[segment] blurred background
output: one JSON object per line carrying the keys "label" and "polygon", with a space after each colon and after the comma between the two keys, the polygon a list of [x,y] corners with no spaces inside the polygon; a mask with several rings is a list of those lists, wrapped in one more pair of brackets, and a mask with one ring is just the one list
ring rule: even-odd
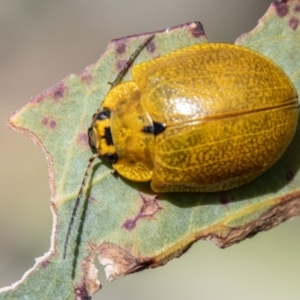
{"label": "blurred background", "polygon": [[[191,21],[200,20],[204,26],[208,40],[215,42],[233,42],[240,35],[253,29],[270,4],[271,0],[201,0],[101,1],[91,0],[79,1],[1,0],[0,5],[0,99],[1,103],[0,116],[0,129],[1,133],[0,154],[0,287],[6,286],[20,279],[24,272],[33,266],[35,257],[40,256],[49,249],[52,219],[49,207],[50,192],[48,184],[47,163],[40,150],[27,138],[10,130],[5,124],[6,120],[10,113],[24,106],[31,98],[50,87],[70,73],[78,73],[88,65],[97,61],[111,39],[135,34],[163,29]],[[169,262],[166,266],[131,275],[111,283],[107,282],[101,266],[98,274],[105,287],[92,299],[197,299],[208,300],[212,299],[275,300],[287,299],[292,300],[300,300],[300,217],[222,251],[210,242],[198,242],[181,258]]]}

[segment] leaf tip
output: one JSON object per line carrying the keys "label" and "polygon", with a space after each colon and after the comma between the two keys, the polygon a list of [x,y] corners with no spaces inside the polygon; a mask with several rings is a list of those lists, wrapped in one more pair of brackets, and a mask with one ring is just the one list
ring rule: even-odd
{"label": "leaf tip", "polygon": [[197,21],[192,23],[191,23],[189,27],[190,28],[190,32],[193,37],[197,38],[201,37],[205,37],[205,33],[204,28],[201,22]]}

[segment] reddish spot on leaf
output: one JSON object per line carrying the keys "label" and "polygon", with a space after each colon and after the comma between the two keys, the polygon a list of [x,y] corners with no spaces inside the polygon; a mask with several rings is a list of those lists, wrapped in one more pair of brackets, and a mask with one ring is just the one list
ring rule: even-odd
{"label": "reddish spot on leaf", "polygon": [[191,26],[190,31],[193,37],[198,38],[202,36],[205,36],[205,34],[203,26],[200,22],[196,22]]}
{"label": "reddish spot on leaf", "polygon": [[[116,68],[118,71],[122,71],[121,70],[123,67],[128,61],[126,60],[119,60],[120,61],[117,61]],[[125,70],[125,73],[129,72],[128,71],[131,67],[133,62],[130,63],[129,62]]]}
{"label": "reddish spot on leaf", "polygon": [[281,17],[283,17],[287,15],[288,11],[288,6],[286,4],[287,1],[274,1],[273,6],[274,4],[277,14]]}
{"label": "reddish spot on leaf", "polygon": [[63,97],[64,97],[65,87],[65,85],[61,82],[59,83],[53,87],[52,88],[52,94],[54,99],[57,100]]}
{"label": "reddish spot on leaf", "polygon": [[48,260],[44,260],[46,261],[43,261],[39,264],[41,268],[46,268],[50,263],[50,261]]}
{"label": "reddish spot on leaf", "polygon": [[88,200],[90,201],[88,202],[96,202],[97,201],[95,197],[90,196]]}
{"label": "reddish spot on leaf", "polygon": [[50,122],[50,128],[54,129],[56,126],[56,121],[52,120]]}
{"label": "reddish spot on leaf", "polygon": [[129,219],[124,222],[123,227],[124,228],[129,231],[130,231],[135,228],[136,222],[137,219],[133,218],[135,219]]}
{"label": "reddish spot on leaf", "polygon": [[126,62],[126,60],[118,60],[116,64],[116,68],[119,72],[120,71]]}
{"label": "reddish spot on leaf", "polygon": [[88,134],[86,133],[80,133],[78,136],[77,140],[78,142],[81,146],[86,146],[84,147],[88,146],[89,148]]}
{"label": "reddish spot on leaf", "polygon": [[89,73],[87,69],[85,69],[80,75],[80,77],[83,83],[88,84],[92,83],[93,78],[91,74]]}
{"label": "reddish spot on leaf", "polygon": [[143,202],[139,212],[138,213],[134,218],[126,220],[124,223],[122,227],[130,231],[135,228],[137,221],[142,218],[148,218],[153,217],[155,213],[162,209],[157,200],[157,196],[152,196],[139,193],[140,196]]}
{"label": "reddish spot on leaf", "polygon": [[46,126],[51,129],[55,129],[57,125],[56,121],[52,119],[46,117],[42,120],[42,124],[45,126]]}
{"label": "reddish spot on leaf", "polygon": [[116,45],[116,52],[119,54],[123,54],[126,50],[126,44],[122,42],[118,42]]}
{"label": "reddish spot on leaf", "polygon": [[150,53],[154,53],[156,49],[156,46],[154,42],[152,41],[150,41],[146,46],[146,50]]}
{"label": "reddish spot on leaf", "polygon": [[291,170],[287,172],[286,175],[286,180],[289,182],[293,180],[295,175],[293,171],[291,171]]}
{"label": "reddish spot on leaf", "polygon": [[41,102],[45,99],[48,98],[52,98],[55,100],[59,100],[59,99],[64,97],[64,93],[66,88],[64,82],[62,81],[50,88],[38,96],[31,99],[32,102],[40,103]]}
{"label": "reddish spot on leaf", "polygon": [[299,24],[299,22],[298,18],[294,17],[292,17],[289,21],[289,26],[294,30],[296,30]]}
{"label": "reddish spot on leaf", "polygon": [[300,5],[296,5],[294,9],[296,13],[297,12],[300,12]]}

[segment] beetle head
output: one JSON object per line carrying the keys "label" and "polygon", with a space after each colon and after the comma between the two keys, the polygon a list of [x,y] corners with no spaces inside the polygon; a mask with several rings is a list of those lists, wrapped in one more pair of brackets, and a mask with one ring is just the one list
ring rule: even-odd
{"label": "beetle head", "polygon": [[114,163],[116,162],[118,158],[116,152],[111,133],[110,124],[110,110],[104,109],[96,114],[93,119],[92,125],[88,130],[89,144],[93,152],[97,153],[101,156],[106,158]]}

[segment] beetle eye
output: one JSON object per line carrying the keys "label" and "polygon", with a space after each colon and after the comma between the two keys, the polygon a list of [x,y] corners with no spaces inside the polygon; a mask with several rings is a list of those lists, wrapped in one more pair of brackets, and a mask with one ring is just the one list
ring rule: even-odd
{"label": "beetle eye", "polygon": [[118,155],[115,153],[107,153],[109,154],[105,154],[104,157],[111,162],[112,162],[112,164],[116,163],[118,160]]}
{"label": "beetle eye", "polygon": [[98,120],[103,120],[110,117],[110,110],[105,110],[100,112],[99,112],[96,118]]}
{"label": "beetle eye", "polygon": [[93,127],[90,127],[88,130],[88,139],[90,147],[94,152],[96,149],[95,142],[94,144],[93,131]]}

